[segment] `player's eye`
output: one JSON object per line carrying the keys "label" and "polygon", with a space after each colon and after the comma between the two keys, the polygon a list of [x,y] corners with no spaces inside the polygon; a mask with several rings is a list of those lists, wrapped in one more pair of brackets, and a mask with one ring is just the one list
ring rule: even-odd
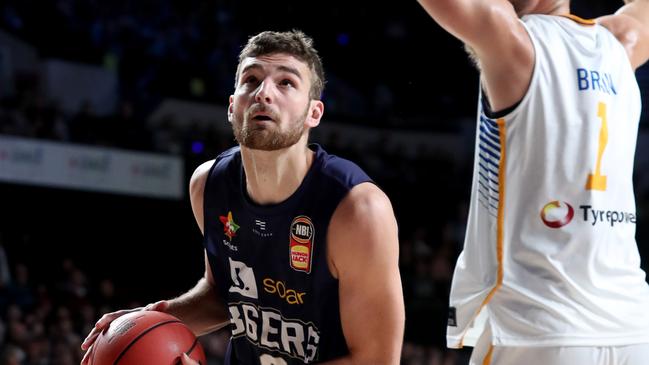
{"label": "player's eye", "polygon": [[246,84],[253,83],[253,84],[258,82],[257,76],[251,75],[244,78],[244,84]]}
{"label": "player's eye", "polygon": [[280,83],[281,86],[289,86],[293,87],[296,85],[289,79],[283,79]]}

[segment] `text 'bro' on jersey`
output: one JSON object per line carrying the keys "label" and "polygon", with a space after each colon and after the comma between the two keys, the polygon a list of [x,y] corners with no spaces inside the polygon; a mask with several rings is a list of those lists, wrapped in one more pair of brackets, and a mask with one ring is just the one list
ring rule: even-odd
{"label": "text 'bro' on jersey", "polygon": [[298,189],[284,202],[273,205],[256,205],[247,195],[244,169],[242,165],[240,147],[235,147],[217,156],[206,183],[204,199],[205,234],[204,243],[221,298],[227,304],[231,321],[231,364],[291,365],[324,361],[346,355],[348,351],[342,330],[339,309],[338,282],[330,273],[327,261],[327,231],[332,216],[339,203],[354,186],[371,180],[358,166],[351,162],[326,153],[318,144],[309,146],[315,153],[313,163]]}

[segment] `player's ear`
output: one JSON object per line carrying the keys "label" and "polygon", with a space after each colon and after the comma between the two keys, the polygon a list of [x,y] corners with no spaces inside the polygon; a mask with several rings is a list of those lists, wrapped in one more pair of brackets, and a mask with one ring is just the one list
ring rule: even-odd
{"label": "player's ear", "polygon": [[307,112],[307,117],[305,121],[306,126],[311,128],[315,127],[319,124],[322,117],[324,113],[324,103],[320,100],[311,100],[308,113]]}
{"label": "player's ear", "polygon": [[230,95],[229,99],[228,114],[228,120],[231,124],[233,121],[233,95]]}

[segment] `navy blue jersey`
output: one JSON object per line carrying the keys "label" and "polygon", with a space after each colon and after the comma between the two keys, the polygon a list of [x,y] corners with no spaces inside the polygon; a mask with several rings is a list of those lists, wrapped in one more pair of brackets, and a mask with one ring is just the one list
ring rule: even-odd
{"label": "navy blue jersey", "polygon": [[286,365],[312,363],[334,359],[348,353],[341,326],[339,307],[338,282],[330,273],[327,261],[327,231],[332,216],[339,203],[354,186],[371,180],[358,166],[351,162],[326,153],[319,145],[309,146],[315,153],[314,161],[298,189],[283,203],[262,206],[251,201],[246,191],[245,175],[239,147],[232,148],[217,157],[206,182],[204,197],[204,244],[220,296],[228,307],[231,321],[230,364]]}

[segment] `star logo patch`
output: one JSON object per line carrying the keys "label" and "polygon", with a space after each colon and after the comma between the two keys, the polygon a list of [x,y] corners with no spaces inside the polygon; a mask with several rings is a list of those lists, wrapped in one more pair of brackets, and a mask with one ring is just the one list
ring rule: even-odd
{"label": "star logo patch", "polygon": [[230,242],[235,235],[236,237],[236,233],[240,226],[235,223],[232,216],[232,212],[228,212],[227,218],[226,216],[220,216],[219,218],[221,222],[224,226],[224,231],[225,235],[229,238]]}

